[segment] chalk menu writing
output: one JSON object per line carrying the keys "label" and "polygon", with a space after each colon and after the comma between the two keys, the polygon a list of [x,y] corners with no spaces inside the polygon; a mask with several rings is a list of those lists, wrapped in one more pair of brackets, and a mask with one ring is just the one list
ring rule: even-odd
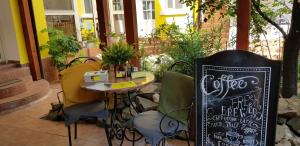
{"label": "chalk menu writing", "polygon": [[202,124],[202,145],[209,146],[266,146],[266,140],[268,105],[271,69],[268,67],[224,67],[220,66],[202,65],[202,77],[200,82],[202,94],[202,122],[206,124]]}

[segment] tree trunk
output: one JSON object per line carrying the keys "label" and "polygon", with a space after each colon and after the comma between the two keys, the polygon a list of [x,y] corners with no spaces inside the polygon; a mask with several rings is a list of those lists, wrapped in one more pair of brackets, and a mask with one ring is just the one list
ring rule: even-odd
{"label": "tree trunk", "polygon": [[297,1],[299,0],[294,0],[293,5],[292,16],[291,23],[291,27],[289,33],[286,38],[285,41],[284,45],[283,64],[283,81],[282,94],[284,98],[289,98],[293,96],[293,95],[297,95],[297,75],[298,71],[297,68],[298,58],[300,46],[300,18],[299,20],[300,12],[300,2]]}
{"label": "tree trunk", "polygon": [[[196,12],[198,13],[197,18],[197,26],[198,30],[200,30],[202,26],[202,12],[200,11]],[[202,0],[198,0],[198,10],[199,10],[202,4]]]}
{"label": "tree trunk", "polygon": [[297,48],[297,45],[291,37],[291,39],[287,38],[284,44],[283,64],[283,79],[282,96],[285,98],[289,98],[293,96],[293,95],[297,95],[297,68],[298,56],[299,48]]}

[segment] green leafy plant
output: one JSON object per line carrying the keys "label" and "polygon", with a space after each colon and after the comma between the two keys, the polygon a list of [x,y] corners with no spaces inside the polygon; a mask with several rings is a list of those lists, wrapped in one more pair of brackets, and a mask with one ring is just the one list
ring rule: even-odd
{"label": "green leafy plant", "polygon": [[[169,45],[163,46],[165,47],[164,52],[172,58],[174,63],[179,62],[187,62],[180,65],[175,66],[174,70],[188,75],[193,75],[194,73],[194,60],[197,58],[203,57],[209,55],[210,55],[221,50],[222,50],[221,36],[222,30],[222,25],[219,26],[208,31],[203,31],[193,30],[189,25],[186,32],[182,32],[178,31],[178,27],[173,26],[175,24],[170,24],[173,25],[170,27],[163,26],[168,29],[166,30],[159,30],[162,32],[169,32],[169,31],[173,32],[173,33],[172,37],[168,37],[168,42],[170,42]],[[176,30],[169,29],[172,28]]]}
{"label": "green leafy plant", "polygon": [[173,45],[169,48],[167,48],[166,53],[170,55],[174,60],[174,62],[180,62],[182,61],[188,63],[176,66],[175,70],[182,73],[190,75],[193,75],[193,68],[191,68],[191,64],[193,67],[194,61],[195,59],[206,55],[205,49],[203,47],[203,40],[198,31],[197,31],[186,34],[181,34],[177,40],[177,41],[173,43]]}
{"label": "green leafy plant", "polygon": [[119,41],[119,42],[114,43],[107,47],[103,53],[102,56],[103,63],[106,65],[111,65],[115,66],[122,65],[126,63],[126,61],[130,60],[134,55],[134,51],[132,46],[127,44],[127,43],[123,41]]}
{"label": "green leafy plant", "polygon": [[40,32],[44,33],[48,33],[49,35],[49,41],[45,44],[40,46],[40,49],[49,49],[49,52],[48,52],[52,57],[54,65],[56,66],[58,70],[60,70],[64,69],[65,65],[67,64],[67,60],[69,56],[72,56],[76,54],[79,50],[81,46],[80,45],[76,38],[73,36],[69,36],[64,34],[63,31],[51,28],[47,28],[49,29],[44,29]]}
{"label": "green leafy plant", "polygon": [[82,38],[84,42],[85,40],[87,44],[91,44],[90,43],[94,44],[94,46],[96,46],[100,44],[100,42],[98,38],[97,38],[93,32],[89,32],[86,34],[84,34],[86,35]]}

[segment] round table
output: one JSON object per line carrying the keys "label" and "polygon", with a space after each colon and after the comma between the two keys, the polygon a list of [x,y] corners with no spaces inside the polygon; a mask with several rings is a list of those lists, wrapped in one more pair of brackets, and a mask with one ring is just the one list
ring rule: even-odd
{"label": "round table", "polygon": [[122,93],[139,89],[153,82],[154,82],[155,78],[152,72],[133,72],[131,76],[133,77],[129,78],[117,78],[110,80],[106,82],[83,82],[81,85],[81,87],[89,90],[99,91],[111,93]]}
{"label": "round table", "polygon": [[[138,90],[145,86],[150,84],[150,83],[154,82],[155,78],[153,73],[149,72],[133,72],[130,78],[117,78],[110,80],[106,82],[83,82],[81,85],[82,88],[89,90],[105,92],[114,94],[114,106],[113,110],[111,114],[111,120],[110,124],[111,124],[110,136],[115,136],[119,139],[121,139],[122,135],[120,137],[119,132],[124,133],[121,131],[125,130],[123,128],[115,124],[115,123],[119,123],[121,122],[116,119],[118,113],[117,112],[117,94],[128,92],[128,97],[130,100],[129,93],[129,92]],[[108,98],[108,97],[106,99],[110,100]]]}

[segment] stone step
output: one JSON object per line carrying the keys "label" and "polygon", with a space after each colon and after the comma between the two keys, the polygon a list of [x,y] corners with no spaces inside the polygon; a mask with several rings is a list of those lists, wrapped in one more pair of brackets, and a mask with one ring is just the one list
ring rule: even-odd
{"label": "stone step", "polygon": [[46,95],[49,91],[49,83],[45,80],[41,80],[37,81],[34,81],[32,85],[31,86],[27,86],[27,91],[20,94],[2,99],[0,99],[0,115],[3,114],[13,111],[19,107],[26,105],[32,102],[37,100]]}
{"label": "stone step", "polygon": [[1,83],[0,84],[0,99],[1,99],[17,95],[22,93],[26,91],[26,86],[24,81],[17,79],[13,79],[15,80],[11,80]]}
{"label": "stone step", "polygon": [[6,64],[0,64],[0,72],[5,69],[13,68],[17,66],[17,65],[13,63],[10,63]]}
{"label": "stone step", "polygon": [[17,79],[22,79],[22,78],[27,76],[31,76],[31,75],[29,67],[17,67],[13,68],[10,68],[4,69],[0,71],[0,83],[2,83],[10,80]]}

